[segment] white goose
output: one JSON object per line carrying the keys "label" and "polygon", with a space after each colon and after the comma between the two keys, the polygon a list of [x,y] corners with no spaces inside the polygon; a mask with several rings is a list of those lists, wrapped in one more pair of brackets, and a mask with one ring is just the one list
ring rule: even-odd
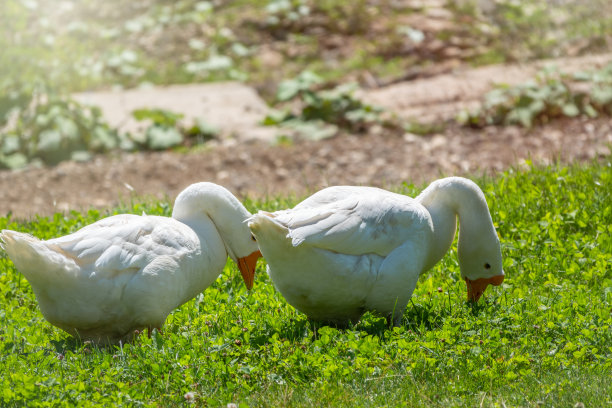
{"label": "white goose", "polygon": [[250,218],[248,224],[268,265],[268,272],[275,286],[289,303],[312,319],[343,326],[358,321],[365,311],[375,311],[386,317],[389,323],[399,325],[406,305],[414,290],[420,274],[429,269],[441,259],[452,244],[456,229],[456,217],[460,222],[458,256],[462,277],[467,281],[468,299],[477,301],[489,284],[500,285],[504,278],[500,245],[484,195],[476,184],[464,178],[453,177],[436,180],[415,199],[376,188],[344,186],[329,187],[316,193],[292,209],[269,213],[261,211]]}
{"label": "white goose", "polygon": [[116,215],[103,219],[66,236],[42,242],[31,235],[4,229],[0,235],[1,245],[17,268],[30,282],[44,316],[49,322],[73,335],[102,344],[110,344],[130,340],[135,330],[145,328],[160,328],[171,311],[192,298],[212,284],[223,270],[228,255],[237,263],[248,290],[252,287],[256,260],[261,254],[244,221],[251,215],[227,189],[212,183],[198,183],[190,186],[177,196],[171,218],[158,216]]}

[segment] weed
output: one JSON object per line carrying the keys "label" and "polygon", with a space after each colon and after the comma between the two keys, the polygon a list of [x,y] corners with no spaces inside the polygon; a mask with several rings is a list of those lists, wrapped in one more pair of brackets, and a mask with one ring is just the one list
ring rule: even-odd
{"label": "weed", "polygon": [[295,129],[303,136],[315,140],[333,136],[340,130],[358,134],[367,132],[373,125],[382,125],[388,128],[399,128],[398,124],[391,120],[383,120],[382,109],[366,104],[354,96],[356,89],[356,84],[344,84],[329,90],[320,90],[316,88],[322,83],[322,78],[309,71],[304,71],[294,79],[281,82],[276,96],[279,102],[292,102],[299,107],[294,113],[288,110],[275,112],[265,118],[264,125],[281,125]]}
{"label": "weed", "polygon": [[120,149],[161,150],[175,147],[202,144],[218,135],[218,130],[201,118],[196,118],[190,126],[186,127],[178,123],[183,115],[159,109],[140,109],[132,113],[135,119],[150,123],[142,133],[122,134],[104,121],[100,110],[95,107],[83,106],[67,96],[57,92],[42,83],[32,87],[9,82],[4,91],[4,97],[0,96],[0,168],[21,168],[32,162],[41,162],[48,165],[53,165],[65,160],[86,161],[94,154]]}
{"label": "weed", "polygon": [[412,121],[405,125],[405,130],[410,133],[422,136],[426,135],[430,135],[444,132],[446,127],[444,123],[437,122],[429,123],[420,122]]}
{"label": "weed", "polygon": [[[482,64],[513,61],[521,61],[570,55],[574,55],[597,51],[607,51],[611,40],[612,26],[608,17],[611,10],[610,3],[604,0],[549,2],[530,0],[501,0],[492,2],[447,2],[447,7],[453,11],[455,20],[465,28],[462,35],[476,41],[476,51],[471,59],[476,64]],[[461,24],[470,21],[469,25]]]}
{"label": "weed", "polygon": [[0,167],[9,168],[19,168],[34,160],[41,161],[46,164],[55,164],[66,159],[87,160],[92,153],[109,151],[124,146],[123,142],[116,131],[110,127],[102,118],[100,110],[94,107],[85,107],[70,99],[39,83],[34,86],[28,86],[9,82],[0,96]]}
{"label": "weed", "polygon": [[582,72],[571,76],[563,74],[555,70],[546,70],[540,73],[534,82],[512,87],[503,85],[499,86],[487,94],[481,108],[474,112],[465,114],[459,120],[466,124],[477,127],[495,124],[512,125],[516,124],[529,127],[535,124],[545,123],[559,117],[573,117],[584,115],[592,118],[601,115],[612,115],[612,64],[599,70],[591,72]]}

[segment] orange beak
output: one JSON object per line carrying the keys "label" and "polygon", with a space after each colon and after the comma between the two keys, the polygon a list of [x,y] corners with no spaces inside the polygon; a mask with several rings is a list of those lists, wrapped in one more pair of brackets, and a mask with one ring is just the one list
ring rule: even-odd
{"label": "orange beak", "polygon": [[468,297],[468,301],[477,302],[484,292],[489,284],[496,286],[500,285],[503,282],[505,275],[498,275],[488,278],[480,278],[475,280],[471,280],[466,277],[465,279],[467,286]]}
{"label": "orange beak", "polygon": [[258,258],[262,257],[262,253],[258,250],[245,257],[238,259],[238,266],[241,273],[243,279],[248,290],[252,289],[254,283],[255,271],[256,263]]}

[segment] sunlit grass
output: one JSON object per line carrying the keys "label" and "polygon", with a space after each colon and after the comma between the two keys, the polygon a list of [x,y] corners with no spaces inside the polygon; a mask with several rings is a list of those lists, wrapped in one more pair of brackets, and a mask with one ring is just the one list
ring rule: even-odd
{"label": "sunlit grass", "polygon": [[[193,403],[197,406],[224,406],[230,402],[251,406],[571,406],[581,401],[586,406],[610,405],[612,364],[612,168],[609,162],[584,166],[533,168],[523,171],[511,171],[495,179],[481,180],[501,241],[507,279],[501,287],[489,289],[477,306],[467,304],[454,249],[419,281],[400,328],[387,329],[383,319],[369,314],[349,331],[323,327],[315,334],[305,317],[290,307],[273,287],[260,260],[254,290],[247,293],[235,265],[230,262],[214,285],[170,315],[161,334],[139,336],[135,343],[104,350],[79,342],[43,320],[30,286],[5,257],[0,258],[0,352],[0,406],[98,406],[102,405],[175,406]],[[17,222],[0,218],[0,227],[24,230],[42,238],[64,235],[113,212],[92,211]],[[246,200],[247,208],[273,210],[294,205],[299,199],[275,197],[264,200]],[[168,203],[151,201],[122,208],[130,212],[169,215],[171,208]],[[404,185],[396,190],[413,196],[419,192],[416,186]]]}

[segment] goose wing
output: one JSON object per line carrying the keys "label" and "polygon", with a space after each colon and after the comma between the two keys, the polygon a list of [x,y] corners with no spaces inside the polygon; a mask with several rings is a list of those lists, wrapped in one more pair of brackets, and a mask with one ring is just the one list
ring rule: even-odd
{"label": "goose wing", "polygon": [[49,249],[61,254],[78,265],[82,273],[89,275],[95,274],[99,277],[111,277],[123,273],[134,273],[143,269],[156,257],[162,255],[168,255],[178,259],[196,248],[197,242],[191,229],[171,218],[151,216],[140,216],[126,214],[107,218],[85,227],[72,234],[44,242]]}
{"label": "goose wing", "polygon": [[280,211],[273,214],[276,221],[288,229],[287,237],[291,239],[294,246],[305,244],[339,253],[353,255],[374,254],[385,256],[407,240],[426,220],[426,210],[409,197],[392,193],[382,194],[380,189],[354,187],[350,189],[341,188],[322,190],[327,193],[312,197],[290,210]]}

